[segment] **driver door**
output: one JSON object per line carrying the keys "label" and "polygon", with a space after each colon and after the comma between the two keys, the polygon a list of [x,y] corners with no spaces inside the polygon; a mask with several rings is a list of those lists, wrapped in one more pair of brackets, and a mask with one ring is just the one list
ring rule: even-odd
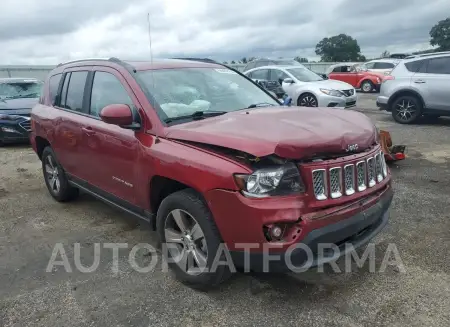
{"label": "driver door", "polygon": [[136,205],[138,201],[137,193],[138,174],[136,162],[139,160],[140,144],[137,137],[140,131],[135,131],[103,122],[99,117],[101,109],[110,104],[128,104],[134,113],[136,122],[140,122],[140,118],[136,108],[140,106],[131,89],[124,78],[116,70],[104,67],[94,67],[90,90],[89,113],[90,121],[87,127],[88,141],[86,145],[86,158],[85,162],[89,162],[89,167],[85,167],[89,172],[89,182],[95,187],[126,202]]}

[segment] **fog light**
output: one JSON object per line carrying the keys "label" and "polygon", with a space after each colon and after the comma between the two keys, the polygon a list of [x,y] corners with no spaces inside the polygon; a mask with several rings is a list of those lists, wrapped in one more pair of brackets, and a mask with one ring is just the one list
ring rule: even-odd
{"label": "fog light", "polygon": [[282,235],[282,231],[281,227],[277,226],[273,226],[275,227],[272,227],[271,231],[269,232],[271,232],[271,236],[276,239],[279,239]]}

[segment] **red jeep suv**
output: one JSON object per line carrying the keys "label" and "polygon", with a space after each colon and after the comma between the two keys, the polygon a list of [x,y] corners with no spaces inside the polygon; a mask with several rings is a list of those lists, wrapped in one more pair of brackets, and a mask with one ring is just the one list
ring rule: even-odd
{"label": "red jeep suv", "polygon": [[[149,62],[125,62],[116,58],[82,60],[61,64],[50,73],[46,81],[40,102],[32,109],[31,142],[41,162],[46,185],[52,197],[59,201],[73,200],[81,190],[150,223],[160,236],[162,245],[168,247],[165,256],[169,266],[179,279],[195,287],[204,288],[216,285],[230,276],[236,266],[257,271],[287,271],[290,267],[317,266],[349,252],[348,243],[356,248],[366,243],[385,227],[393,194],[390,175],[379,143],[378,130],[365,115],[354,111],[284,106],[264,90],[240,73],[221,64],[191,60],[164,60]],[[320,244],[333,244],[336,251],[320,251]]]}

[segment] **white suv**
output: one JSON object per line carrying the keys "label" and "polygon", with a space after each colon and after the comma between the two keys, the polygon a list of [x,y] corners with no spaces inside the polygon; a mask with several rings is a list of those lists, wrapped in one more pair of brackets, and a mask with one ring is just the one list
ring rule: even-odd
{"label": "white suv", "polygon": [[389,75],[385,76],[381,85],[380,93],[377,99],[377,105],[382,110],[386,110],[392,113],[393,118],[398,122],[404,124],[416,122],[423,115],[438,117],[439,116],[450,116],[450,52],[433,55],[429,54],[422,56],[418,56],[411,59],[406,59],[400,62]]}
{"label": "white suv", "polygon": [[365,65],[369,71],[377,72],[381,73],[386,74],[390,73],[400,61],[399,59],[376,59],[365,63]]}

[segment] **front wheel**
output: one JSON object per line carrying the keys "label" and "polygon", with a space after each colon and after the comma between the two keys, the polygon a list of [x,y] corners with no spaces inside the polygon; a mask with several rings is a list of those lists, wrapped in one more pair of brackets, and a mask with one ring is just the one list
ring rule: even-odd
{"label": "front wheel", "polygon": [[226,249],[223,244],[219,233],[209,209],[198,193],[191,189],[187,189],[171,194],[163,200],[157,214],[157,229],[162,243],[164,255],[168,265],[180,281],[194,288],[201,290],[206,290],[215,286],[226,280],[234,269],[233,263],[226,260]]}
{"label": "front wheel", "polygon": [[421,116],[422,109],[422,105],[419,99],[413,96],[408,95],[406,96],[401,96],[394,101],[392,105],[392,115],[395,121],[401,124],[409,124],[414,122],[418,120]]}
{"label": "front wheel", "polygon": [[298,98],[298,106],[309,107],[318,107],[318,104],[317,99],[314,95],[307,93],[308,94],[304,94]]}
{"label": "front wheel", "polygon": [[361,83],[361,91],[364,93],[369,93],[374,89],[374,85],[371,81],[367,80],[366,80]]}

